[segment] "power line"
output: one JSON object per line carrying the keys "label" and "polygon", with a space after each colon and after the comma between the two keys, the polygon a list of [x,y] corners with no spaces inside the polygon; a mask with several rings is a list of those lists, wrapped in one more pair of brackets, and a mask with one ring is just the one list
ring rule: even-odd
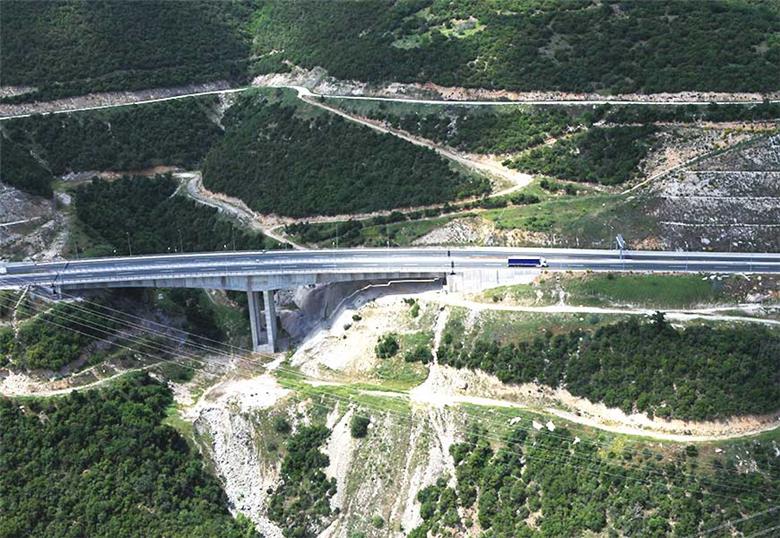
{"label": "power line", "polygon": [[698,532],[690,537],[696,536],[698,537],[732,526],[737,523],[743,522],[770,513],[777,511],[780,507],[780,506],[774,506],[766,510],[739,519],[733,520],[728,521],[722,524],[715,527]]}
{"label": "power line", "polygon": [[[173,354],[178,353],[196,363],[204,366],[209,365],[198,356],[188,352],[180,347],[175,348],[167,347],[154,341],[150,342],[143,340],[133,340],[136,337],[117,334],[113,327],[99,324],[92,320],[86,321],[75,314],[71,315],[59,313],[66,319],[92,330],[96,330],[110,337],[122,338],[131,343],[143,346],[154,351]],[[292,375],[313,381],[328,381],[321,379],[307,376],[296,370],[288,369],[280,366],[277,371],[290,373]],[[258,362],[242,357],[233,357],[236,361],[247,363],[254,367],[258,366]],[[740,489],[740,487],[720,482],[710,481],[713,486],[720,486],[732,489]],[[660,475],[666,478],[664,474],[653,469],[642,469],[643,472]],[[588,441],[596,446],[607,448],[609,445],[595,441]],[[138,352],[139,350],[131,347],[117,344],[112,342],[120,347]],[[551,437],[569,441],[567,437],[551,434]],[[88,337],[97,338],[99,337],[79,331],[75,331]],[[153,358],[158,358],[148,352],[141,352],[141,354]],[[641,469],[638,464],[631,464],[632,468]],[[68,329],[68,327],[52,322],[56,326]],[[107,338],[100,338],[104,342],[113,343]],[[163,334],[162,338],[170,338],[170,336]],[[530,432],[530,427],[524,429]],[[468,415],[468,411],[463,411]],[[687,477],[687,473],[682,473]]]}
{"label": "power line", "polygon": [[[65,318],[75,322],[85,327],[100,331],[109,336],[115,336],[113,330],[92,322],[88,324],[83,319],[76,316]],[[174,352],[183,353],[190,360],[196,363],[206,366],[210,364],[202,360],[195,355],[185,353],[182,349],[178,349],[166,348],[158,346],[158,351],[173,353]],[[280,367],[277,371],[286,372],[305,380],[316,381],[324,381],[307,375],[297,371]],[[730,489],[743,489],[739,486],[720,482],[711,481],[710,485],[717,487],[718,486]],[[642,469],[637,466],[631,465],[632,468],[640,469],[644,472],[653,474],[657,474],[667,479],[666,475],[657,471],[650,469]],[[250,363],[253,366],[259,366],[255,361],[251,361],[242,357],[233,357],[237,360]],[[97,337],[77,330],[75,331],[88,337],[95,338],[111,343],[108,339]],[[502,438],[484,434],[483,437],[491,439],[497,442],[503,442]],[[56,326],[68,329],[67,327],[52,321],[43,319],[44,321],[49,322]],[[551,437],[557,438],[568,441],[569,438],[562,436],[550,434]],[[143,355],[153,358],[159,358],[147,352],[139,352]],[[115,344],[121,347],[138,352],[138,350],[119,344]],[[121,336],[130,342],[133,343],[133,337]],[[595,446],[599,446],[599,442],[587,441]],[[141,344],[149,346],[149,342],[141,341]],[[465,415],[470,416],[467,410],[464,410]],[[525,430],[530,432],[530,428],[519,428]],[[547,451],[552,451],[552,447],[547,447]],[[652,483],[652,481],[646,480],[642,480],[647,483]],[[590,461],[585,458],[578,456],[578,458]],[[354,403],[353,399],[348,399],[349,402]],[[163,362],[174,362],[174,359]],[[575,454],[570,453],[572,460]],[[685,476],[690,476],[686,473],[681,473]],[[564,448],[561,453],[567,452]],[[668,486],[668,482],[663,483]]]}

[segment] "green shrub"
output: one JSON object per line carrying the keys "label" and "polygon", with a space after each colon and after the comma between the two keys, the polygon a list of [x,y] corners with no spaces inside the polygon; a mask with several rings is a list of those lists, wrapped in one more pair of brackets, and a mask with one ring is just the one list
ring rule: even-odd
{"label": "green shrub", "polygon": [[354,415],[351,420],[350,425],[350,433],[353,438],[363,438],[367,435],[368,431],[368,427],[370,423],[370,419],[367,417],[358,415]]}
{"label": "green shrub", "polygon": [[427,346],[419,345],[407,351],[404,355],[404,360],[407,362],[420,362],[424,364],[430,363],[433,359],[431,349]]}
{"label": "green shrub", "polygon": [[380,338],[375,348],[376,355],[380,358],[389,358],[395,355],[399,350],[400,346],[397,337],[394,333],[389,333]]}
{"label": "green shrub", "polygon": [[273,420],[273,428],[275,432],[282,434],[286,434],[290,433],[292,429],[290,424],[286,418],[282,416],[276,416]]}

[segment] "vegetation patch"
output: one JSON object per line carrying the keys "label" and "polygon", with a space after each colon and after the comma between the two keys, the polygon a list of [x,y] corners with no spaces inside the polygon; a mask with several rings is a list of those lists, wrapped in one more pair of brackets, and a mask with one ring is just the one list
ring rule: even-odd
{"label": "vegetation patch", "polygon": [[57,303],[52,308],[34,316],[20,324],[16,333],[9,327],[0,329],[0,364],[27,370],[45,369],[50,370],[57,370],[81,357],[86,347],[96,340],[109,339],[121,328],[118,322],[103,318],[98,307],[94,308],[76,303]]}
{"label": "vegetation patch", "polygon": [[93,256],[116,254],[120,255],[177,252],[200,252],[226,250],[259,250],[273,247],[275,242],[258,233],[251,233],[239,228],[220,216],[217,209],[203,206],[176,194],[177,183],[168,175],[150,178],[140,177],[126,177],[114,182],[96,180],[75,190],[75,213],[79,220],[86,225],[86,231],[94,244],[84,254]]}
{"label": "vegetation patch", "polygon": [[[46,163],[51,172],[56,175],[82,171],[121,171],[136,170],[159,165],[175,165],[191,168],[195,167],[223,132],[213,119],[218,102],[217,96],[204,96],[103,110],[51,115],[36,115],[31,117],[14,119],[3,122],[2,129],[7,137],[35,154]],[[17,169],[3,162],[3,167],[12,178]]]}
{"label": "vegetation patch", "polygon": [[286,441],[286,453],[281,465],[281,474],[282,484],[275,489],[269,500],[268,513],[271,519],[281,525],[285,536],[299,538],[314,537],[327,526],[331,512],[329,500],[336,491],[336,478],[328,480],[322,469],[329,465],[329,457],[319,449],[331,434],[330,430],[320,425],[302,427]]}
{"label": "vegetation patch", "polygon": [[240,29],[250,14],[246,4],[238,2],[214,2],[199,0],[183,3],[154,0],[146,1],[142,10],[137,10],[137,5],[120,2],[75,0],[42,3],[10,0],[5,6],[0,28],[0,42],[3,84],[8,85],[31,85],[40,88],[29,97],[42,100],[97,91],[124,90],[175,86],[214,80],[243,80],[250,48]]}
{"label": "vegetation patch", "polygon": [[241,516],[235,521],[227,510],[227,500],[216,479],[205,471],[200,457],[173,428],[163,425],[167,409],[173,402],[170,390],[145,375],[135,374],[124,377],[111,388],[99,391],[76,392],[58,399],[17,401],[0,398],[0,428],[4,434],[0,447],[0,488],[3,492],[3,516],[0,520],[0,535],[41,537],[79,535],[100,537],[131,536],[143,528],[144,534],[159,536],[205,536],[243,538],[257,535],[251,522]]}
{"label": "vegetation patch", "polygon": [[[574,248],[599,247],[607,248],[614,244],[614,233],[622,233],[632,245],[648,243],[651,249],[657,244],[658,224],[651,214],[658,202],[655,198],[640,193],[631,197],[615,194],[589,194],[548,198],[537,204],[485,211],[480,216],[492,222],[501,230],[521,230],[544,234],[548,241],[545,245]],[[532,240],[526,239],[527,244],[534,244]]]}
{"label": "vegetation patch", "polygon": [[0,131],[0,180],[23,191],[40,196],[50,196],[52,192],[51,184],[54,179],[50,171],[41,164],[31,153],[29,149],[7,138]]}
{"label": "vegetation patch", "polygon": [[[603,452],[603,445],[591,436],[575,436],[566,429],[532,431],[522,427],[513,428],[500,439],[489,435],[485,427],[473,426],[464,442],[453,444],[449,449],[455,464],[456,485],[449,488],[446,476],[417,494],[423,523],[409,534],[411,538],[430,536],[461,536],[474,529],[476,521],[485,534],[499,536],[528,537],[539,535],[560,536],[599,534],[689,536],[715,528],[737,528],[744,536],[767,528],[774,515],[769,509],[773,503],[772,480],[779,468],[771,442],[731,442],[732,451],[744,450],[757,465],[746,472],[738,461],[726,453],[707,462],[695,446],[676,452],[672,460],[656,448]],[[636,517],[636,511],[641,511],[644,517]]]}
{"label": "vegetation patch", "polygon": [[245,96],[229,109],[223,122],[226,126],[226,136],[208,153],[203,168],[204,185],[211,190],[226,193],[244,200],[252,209],[262,213],[274,213],[297,217],[363,212],[441,203],[490,191],[487,179],[467,175],[455,170],[432,150],[414,145],[388,134],[379,134],[367,127],[354,124],[334,115],[317,113],[309,117],[301,117],[299,111],[314,107],[307,105],[288,106],[259,95]]}
{"label": "vegetation patch", "polygon": [[551,137],[555,137],[582,126],[589,126],[595,118],[593,112],[571,107],[525,106],[488,107],[447,105],[437,106],[427,105],[411,108],[406,104],[366,102],[334,99],[338,106],[351,112],[365,115],[371,119],[387,122],[394,127],[433,141],[464,151],[477,153],[502,154],[521,151],[541,144]]}
{"label": "vegetation patch", "polygon": [[583,274],[563,273],[544,275],[532,283],[499,287],[487,290],[478,299],[490,302],[505,302],[526,306],[546,306],[557,303],[563,294],[564,301],[568,304],[580,306],[632,306],[648,308],[685,308],[743,302],[752,294],[760,294],[773,286],[774,279],[769,278],[768,287],[757,281],[752,282],[742,277],[712,277],[693,274],[688,275],[670,274],[587,273]]}
{"label": "vegetation patch", "polygon": [[623,274],[599,274],[587,274],[583,278],[572,277],[564,280],[563,285],[567,294],[567,300],[572,304],[591,305],[615,304],[662,308],[687,307],[716,303],[720,300],[729,300],[728,284],[721,280],[694,275]]}
{"label": "vegetation patch", "polygon": [[623,183],[637,176],[639,172],[639,165],[652,145],[651,135],[657,131],[653,126],[624,126],[622,127],[594,127],[568,138],[558,140],[552,145],[532,149],[507,163],[512,167],[559,178],[612,185]]}
{"label": "vegetation patch", "polygon": [[549,330],[535,337],[508,344],[497,343],[492,331],[486,330],[473,343],[465,338],[461,320],[454,319],[446,328],[438,354],[439,362],[461,368],[477,368],[498,376],[501,381],[515,383],[536,382],[553,387],[563,387],[573,394],[612,407],[618,407],[627,413],[642,412],[663,417],[698,420],[708,420],[748,414],[777,412],[780,396],[780,339],[776,332],[763,327],[743,326],[716,328],[698,324],[684,329],[673,328],[658,312],[651,323],[641,322],[635,317],[593,330],[578,329],[556,335]]}
{"label": "vegetation patch", "polygon": [[[606,91],[611,93],[644,92],[673,92],[690,90],[735,91],[773,91],[780,76],[779,41],[774,37],[780,18],[776,3],[720,0],[693,4],[671,0],[649,2],[625,0],[595,4],[588,0],[556,0],[545,2],[514,2],[497,6],[494,2],[398,2],[390,5],[367,1],[332,5],[313,0],[301,2],[275,1],[264,3],[251,24],[254,52],[262,58],[253,66],[260,71],[277,71],[284,60],[309,68],[320,66],[337,78],[370,81],[434,82],[441,85],[528,90]],[[272,52],[273,62],[262,61]]]}

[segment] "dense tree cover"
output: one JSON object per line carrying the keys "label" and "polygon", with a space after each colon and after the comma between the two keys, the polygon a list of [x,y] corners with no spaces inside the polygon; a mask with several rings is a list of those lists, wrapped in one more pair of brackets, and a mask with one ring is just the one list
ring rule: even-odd
{"label": "dense tree cover", "polygon": [[174,429],[162,425],[167,408],[173,401],[170,390],[142,373],[124,377],[111,388],[99,391],[75,392],[62,398],[24,402],[0,398],[0,489],[3,501],[3,515],[0,519],[0,536],[50,537],[55,536],[115,537],[120,536],[159,536],[182,537],[201,536],[243,538],[257,536],[248,520],[233,521],[227,509],[227,501],[216,479],[205,472],[201,458]]}
{"label": "dense tree cover", "polygon": [[98,244],[89,254],[129,254],[131,250],[133,254],[163,253],[182,250],[186,252],[200,251],[265,249],[275,244],[260,234],[251,234],[235,227],[228,221],[219,217],[218,210],[200,205],[181,196],[174,195],[178,184],[169,176],[158,176],[152,178],[138,177],[109,182],[97,179],[75,190],[75,206],[77,218],[87,226],[87,231]]}
{"label": "dense tree cover", "polygon": [[440,113],[419,113],[413,112],[398,114],[377,108],[367,115],[373,119],[385,121],[396,127],[417,135],[466,151],[481,153],[504,153],[520,151],[540,144],[550,137],[557,136],[563,133],[568,129],[592,122],[592,114],[576,116],[559,107],[514,107],[507,110],[476,110],[459,106],[443,108]]}
{"label": "dense tree cover", "polygon": [[503,345],[482,338],[470,346],[463,343],[464,330],[459,321],[453,321],[446,328],[438,354],[438,362],[461,368],[476,368],[495,374],[505,383],[537,382],[553,387],[564,387],[575,395],[631,412],[638,411],[665,417],[700,420],[777,411],[780,406],[780,335],[765,328],[746,326],[715,328],[705,325],[676,329],[669,324],[661,313],[657,313],[652,322],[642,323],[635,318],[599,328],[594,331],[577,330],[562,334],[548,332],[529,341]]}
{"label": "dense tree cover", "polygon": [[[593,533],[609,536],[692,536],[709,529],[723,529],[732,536],[730,520],[743,537],[767,528],[775,518],[772,513],[761,514],[775,503],[778,493],[776,478],[780,465],[770,442],[737,444],[755,458],[756,467],[748,471],[738,469],[739,461],[725,454],[713,463],[713,468],[699,468],[698,453],[695,446],[672,457],[644,448],[639,455],[629,449],[608,453],[593,439],[578,439],[565,429],[529,433],[523,428],[516,429],[496,448],[484,437],[485,431],[477,428],[464,441],[450,446],[455,465],[456,487],[448,487],[444,477],[417,493],[423,523],[409,534],[410,538],[423,538],[427,536],[461,536],[477,522],[484,538],[584,536]],[[473,514],[476,520],[461,519],[457,508]]]}
{"label": "dense tree cover", "polygon": [[244,78],[249,48],[241,27],[252,13],[246,2],[215,2],[200,0],[173,2],[162,0],[145,0],[131,3],[108,0],[74,0],[40,1],[8,0],[3,2],[3,15],[0,19],[0,77],[5,85],[32,85],[42,89],[34,97],[47,98],[96,91],[150,88],[224,79],[235,80]]}
{"label": "dense tree cover", "polygon": [[639,173],[638,166],[647,153],[651,145],[651,136],[656,130],[651,126],[635,127],[631,126],[604,128],[594,127],[568,138],[558,140],[553,145],[534,148],[507,163],[515,168],[571,180],[594,182],[609,185],[619,184],[631,179]]}
{"label": "dense tree cover", "polygon": [[256,211],[299,217],[312,215],[360,212],[436,203],[489,191],[488,180],[468,177],[451,169],[448,163],[432,150],[414,145],[388,134],[381,134],[333,115],[319,113],[310,118],[296,114],[297,107],[265,102],[263,97],[249,96],[229,109],[224,121],[227,128],[225,136],[208,154],[203,165],[204,184],[207,188],[240,198]]}
{"label": "dense tree cover", "polygon": [[118,328],[118,323],[100,316],[96,309],[78,304],[64,303],[57,303],[50,309],[21,323],[15,335],[13,330],[0,333],[0,366],[5,365],[26,369],[42,369],[57,370],[79,358],[84,352],[85,347],[98,339],[109,338]]}
{"label": "dense tree cover", "polygon": [[28,149],[4,137],[0,134],[0,181],[32,194],[49,197],[52,193],[51,184],[53,177],[50,171],[34,158]]}
{"label": "dense tree cover", "polygon": [[268,509],[269,517],[283,528],[284,535],[289,538],[314,538],[326,525],[331,512],[329,499],[336,491],[336,478],[328,480],[322,469],[329,465],[329,457],[319,450],[330,434],[330,430],[322,425],[302,427],[286,441],[286,453],[282,462],[280,475],[282,482],[274,491],[269,500]]}
{"label": "dense tree cover", "polygon": [[776,1],[719,0],[708,2],[620,0],[527,0],[449,1],[417,0],[394,2],[378,0],[326,3],[315,0],[296,1],[275,0],[264,3],[252,24],[255,52],[264,55],[258,63],[258,69],[276,70],[284,59],[305,67],[322,66],[338,78],[372,81],[431,81],[445,85],[533,90],[609,91],[615,93],[635,91],[652,92],[694,90],[739,91],[776,91],[780,73],[780,42],[776,36],[780,13]]}
{"label": "dense tree cover", "polygon": [[730,121],[746,121],[777,120],[780,116],[780,103],[763,102],[759,104],[749,105],[727,105],[712,103],[705,106],[686,105],[682,106],[634,105],[602,105],[595,113],[606,122],[616,123],[684,122],[705,121],[721,122]]}
{"label": "dense tree cover", "polygon": [[161,164],[194,167],[220,135],[222,130],[209,118],[217,102],[215,97],[207,96],[106,110],[81,112],[64,115],[48,115],[14,119],[3,123],[3,130],[9,138],[26,148],[32,149],[47,162],[52,172],[58,175],[73,171],[102,170],[133,170]]}

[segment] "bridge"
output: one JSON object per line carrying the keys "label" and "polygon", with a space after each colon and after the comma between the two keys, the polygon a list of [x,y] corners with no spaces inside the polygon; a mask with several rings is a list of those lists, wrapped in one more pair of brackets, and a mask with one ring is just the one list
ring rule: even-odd
{"label": "bridge", "polygon": [[0,264],[0,289],[43,287],[57,292],[97,288],[152,287],[166,288],[181,287],[243,291],[248,294],[253,346],[256,351],[275,351],[277,334],[274,294],[276,290],[318,284],[352,281],[372,281],[414,279],[442,280],[452,290],[466,286],[485,287],[510,283],[519,276],[542,268],[508,268],[508,257],[545,258],[548,271],[605,271],[739,273],[780,273],[780,254],[760,253],[694,252],[512,248],[477,247],[450,249],[438,247],[431,248],[354,249],[201,253],[101,258],[44,263],[14,262]]}

